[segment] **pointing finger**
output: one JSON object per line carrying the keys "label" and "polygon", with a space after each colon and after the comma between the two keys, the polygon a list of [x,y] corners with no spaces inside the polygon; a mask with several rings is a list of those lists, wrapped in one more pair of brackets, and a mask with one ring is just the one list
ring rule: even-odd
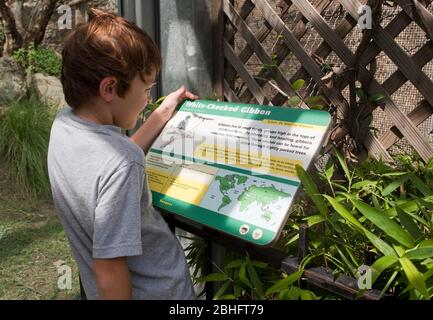
{"label": "pointing finger", "polygon": [[195,100],[199,98],[197,95],[195,95],[192,93],[188,91],[185,93],[186,98],[193,100]]}

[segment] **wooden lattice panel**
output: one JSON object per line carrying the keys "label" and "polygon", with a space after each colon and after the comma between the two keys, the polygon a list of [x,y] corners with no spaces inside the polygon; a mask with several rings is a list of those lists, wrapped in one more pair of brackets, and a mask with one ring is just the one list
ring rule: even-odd
{"label": "wooden lattice panel", "polygon": [[[348,45],[349,35],[354,32],[359,18],[358,9],[366,1],[350,0],[214,0],[216,30],[215,34],[216,66],[215,90],[229,101],[254,102],[261,104],[285,105],[290,97],[301,95],[302,101],[298,107],[308,108],[307,104],[303,102],[305,98],[318,92],[326,98],[326,102],[337,117],[348,118],[354,115],[347,94],[348,82],[338,86],[328,86],[326,80],[327,71],[320,62],[332,58],[346,69],[354,65],[356,57],[354,51]],[[399,11],[386,25],[376,27],[371,41],[367,46],[360,58],[361,63],[357,75],[359,80],[369,82],[368,95],[382,94],[386,97],[378,104],[386,117],[393,124],[378,137],[369,129],[363,138],[363,144],[372,155],[390,160],[389,149],[403,137],[426,162],[433,157],[433,147],[426,134],[421,132],[419,128],[433,113],[433,81],[424,73],[422,68],[433,60],[433,13],[423,5],[414,6],[412,0],[396,0]],[[418,48],[415,53],[410,54],[401,47],[396,39],[413,21],[421,28],[428,40]],[[409,81],[424,98],[420,101],[413,101],[414,107],[406,114],[403,107],[398,105],[391,96]],[[380,55],[384,55],[397,67],[384,81],[378,81],[377,77],[367,66]],[[295,92],[290,84],[299,79],[304,79],[308,85],[302,92]],[[354,122],[346,121],[346,127],[341,130],[343,134],[349,132]],[[368,112],[363,114],[366,119],[378,105],[374,105]],[[319,43],[312,43],[313,39],[319,39]],[[253,67],[262,64],[262,68]]]}

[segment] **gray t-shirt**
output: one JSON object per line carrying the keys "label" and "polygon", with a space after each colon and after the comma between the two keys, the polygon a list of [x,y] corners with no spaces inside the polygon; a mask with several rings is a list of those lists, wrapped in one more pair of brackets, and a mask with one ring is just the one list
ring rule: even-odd
{"label": "gray t-shirt", "polygon": [[122,134],[120,128],[114,126],[98,125],[82,119],[75,115],[70,107],[66,107],[57,115],[52,128],[48,156],[48,168],[55,207],[70,243],[72,252],[77,261],[82,282],[88,299],[99,299],[92,267],[93,258],[104,259],[127,256],[128,264],[131,275],[133,294],[133,299],[196,299],[183,249],[159,213],[152,206],[151,194],[148,187],[143,150]]}

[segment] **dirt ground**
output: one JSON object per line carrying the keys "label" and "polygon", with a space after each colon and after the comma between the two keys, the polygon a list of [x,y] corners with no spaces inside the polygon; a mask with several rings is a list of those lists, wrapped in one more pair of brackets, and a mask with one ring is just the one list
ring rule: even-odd
{"label": "dirt ground", "polygon": [[[72,258],[67,240],[55,213],[52,202],[48,200],[33,199],[19,191],[10,176],[6,174],[5,165],[1,159],[0,166],[0,299],[35,299],[39,300],[54,299],[79,299],[78,275],[76,266]],[[55,264],[61,261],[72,269],[72,289],[60,289],[58,285],[60,275]]]}

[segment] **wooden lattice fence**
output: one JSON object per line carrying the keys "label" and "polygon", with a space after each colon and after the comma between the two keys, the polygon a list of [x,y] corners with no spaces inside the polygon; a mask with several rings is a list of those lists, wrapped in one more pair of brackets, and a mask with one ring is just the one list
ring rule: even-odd
{"label": "wooden lattice fence", "polygon": [[[350,136],[359,150],[360,143],[373,156],[391,161],[390,149],[402,139],[426,162],[433,157],[432,131],[433,97],[433,18],[431,1],[395,0],[394,14],[391,19],[376,20],[380,1],[368,1],[373,10],[373,28],[362,33],[357,24],[360,17],[359,9],[366,1],[348,0],[213,0],[214,12],[215,92],[229,101],[235,101],[283,106],[290,104],[294,96],[298,108],[311,108],[308,98],[322,96],[321,103],[334,114],[335,125],[330,134],[328,149],[332,143],[340,143]],[[407,50],[399,37],[408,27],[413,25],[424,38],[414,53]],[[418,101],[406,101],[404,106],[397,98],[397,94],[404,95],[408,82],[418,94]],[[395,68],[385,77],[376,71],[378,58]],[[303,79],[307,85],[299,91],[292,85],[297,79]],[[312,47],[312,38],[321,40]],[[361,100],[364,89],[366,97],[374,98]],[[353,41],[355,33],[361,35],[358,40]],[[374,127],[381,126],[378,134]],[[353,95],[360,91],[358,99]],[[388,127],[382,128],[387,123],[391,123]]]}

